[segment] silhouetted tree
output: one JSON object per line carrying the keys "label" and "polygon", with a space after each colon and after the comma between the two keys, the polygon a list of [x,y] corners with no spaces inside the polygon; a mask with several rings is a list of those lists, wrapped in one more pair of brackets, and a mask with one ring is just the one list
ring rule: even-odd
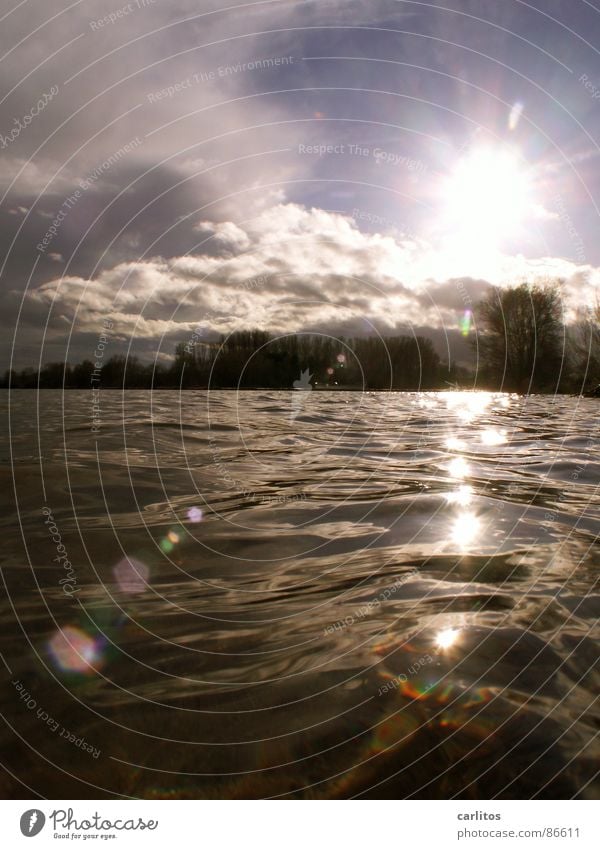
{"label": "silhouetted tree", "polygon": [[84,360],[73,367],[71,371],[70,382],[70,386],[77,388],[86,388],[90,386],[94,369],[94,364],[88,360]]}
{"label": "silhouetted tree", "polygon": [[70,384],[71,370],[69,364],[62,362],[57,363],[50,363],[43,366],[39,373],[38,383],[41,388],[59,388],[68,387]]}
{"label": "silhouetted tree", "polygon": [[336,339],[320,334],[293,334],[276,338],[261,329],[235,332],[217,342],[204,341],[177,345],[172,363],[166,367],[158,363],[143,364],[136,356],[114,355],[96,368],[87,360],[72,367],[64,363],[52,363],[43,367],[39,374],[32,368],[5,374],[4,386],[35,388],[39,385],[48,388],[90,388],[92,383],[96,389],[196,388],[200,387],[223,388],[270,388],[291,389],[307,368],[315,385],[373,389],[430,389],[442,384],[439,358],[429,339],[406,337]]}
{"label": "silhouetted tree", "polygon": [[569,337],[572,366],[572,386],[577,391],[583,391],[596,388],[600,383],[600,302],[593,307],[589,308],[585,311],[581,311],[570,330]]}
{"label": "silhouetted tree", "polygon": [[483,376],[495,386],[511,391],[526,391],[558,388],[563,364],[563,345],[564,333],[560,295],[557,283],[522,284],[509,288],[494,287],[477,306],[476,311],[480,332],[476,341],[481,359]]}

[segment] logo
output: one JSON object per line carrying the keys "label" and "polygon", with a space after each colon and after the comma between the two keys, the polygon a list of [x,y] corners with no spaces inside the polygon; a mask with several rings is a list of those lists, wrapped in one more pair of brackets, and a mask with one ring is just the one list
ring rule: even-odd
{"label": "logo", "polygon": [[299,415],[308,397],[307,393],[313,390],[313,388],[310,382],[312,375],[309,374],[309,368],[301,372],[300,378],[293,382],[292,408],[290,417],[293,421]]}
{"label": "logo", "polygon": [[45,825],[45,815],[40,809],[32,809],[23,813],[20,820],[20,828],[23,835],[28,837],[32,837],[38,835]]}

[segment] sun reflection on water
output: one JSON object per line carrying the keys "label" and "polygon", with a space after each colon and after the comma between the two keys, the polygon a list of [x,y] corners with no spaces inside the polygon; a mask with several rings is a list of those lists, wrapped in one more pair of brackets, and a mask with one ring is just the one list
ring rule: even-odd
{"label": "sun reflection on water", "polygon": [[435,643],[438,648],[443,650],[449,648],[455,644],[460,634],[460,629],[448,628],[439,632],[436,636]]}
{"label": "sun reflection on water", "polygon": [[466,449],[467,444],[464,440],[454,437],[449,437],[446,441],[446,446],[448,450],[456,451],[460,451]]}
{"label": "sun reflection on water", "polygon": [[455,490],[445,494],[446,499],[449,504],[454,504],[460,506],[466,506],[472,501],[473,495],[473,489],[470,485],[462,484]]}
{"label": "sun reflection on water", "polygon": [[489,406],[493,398],[493,394],[488,392],[475,392],[457,391],[453,392],[444,393],[444,398],[449,412],[456,414],[462,421],[467,422],[473,421],[476,417],[481,415]]}
{"label": "sun reflection on water", "polygon": [[495,446],[507,443],[506,431],[490,428],[483,431],[480,435],[480,439],[483,444],[487,446]]}
{"label": "sun reflection on water", "polygon": [[480,531],[480,521],[473,513],[467,512],[457,517],[454,521],[452,528],[452,538],[455,543],[462,547],[466,547],[472,543],[477,537]]}
{"label": "sun reflection on water", "polygon": [[452,459],[448,465],[448,471],[451,476],[455,478],[465,478],[468,474],[470,470],[470,467],[468,463],[464,458],[459,456]]}

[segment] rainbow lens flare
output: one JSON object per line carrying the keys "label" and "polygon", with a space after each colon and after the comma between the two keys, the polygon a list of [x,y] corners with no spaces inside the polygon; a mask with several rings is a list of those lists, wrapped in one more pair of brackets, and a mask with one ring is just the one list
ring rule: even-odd
{"label": "rainbow lens flare", "polygon": [[166,535],[159,543],[160,549],[166,554],[170,554],[174,549],[176,545],[180,543],[187,532],[181,527],[169,529]]}
{"label": "rainbow lens flare", "polygon": [[144,592],[147,588],[149,574],[149,570],[146,564],[136,558],[130,557],[125,557],[117,563],[113,569],[113,573],[120,590],[126,593],[133,594]]}
{"label": "rainbow lens flare", "polygon": [[190,522],[194,523],[198,523],[202,521],[203,516],[203,512],[198,506],[192,506],[187,512],[187,517]]}
{"label": "rainbow lens flare", "polygon": [[472,317],[472,311],[469,309],[467,309],[459,321],[459,327],[461,334],[466,338],[469,334],[471,329]]}
{"label": "rainbow lens flare", "polygon": [[58,630],[49,642],[49,650],[55,662],[63,671],[84,674],[93,674],[102,663],[101,641],[92,637],[80,628],[73,626],[68,626]]}

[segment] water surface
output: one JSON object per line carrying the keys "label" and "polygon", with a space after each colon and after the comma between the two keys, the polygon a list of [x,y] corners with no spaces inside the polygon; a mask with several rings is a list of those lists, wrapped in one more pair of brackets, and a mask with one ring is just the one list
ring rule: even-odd
{"label": "water surface", "polygon": [[324,797],[461,798],[598,797],[597,635],[600,504],[598,400],[480,393],[210,392],[101,392],[97,430],[93,430],[91,392],[11,392],[10,437],[1,451],[5,498],[2,568],[7,593],[2,606],[4,761],[8,771],[0,780],[4,796],[194,798]]}

